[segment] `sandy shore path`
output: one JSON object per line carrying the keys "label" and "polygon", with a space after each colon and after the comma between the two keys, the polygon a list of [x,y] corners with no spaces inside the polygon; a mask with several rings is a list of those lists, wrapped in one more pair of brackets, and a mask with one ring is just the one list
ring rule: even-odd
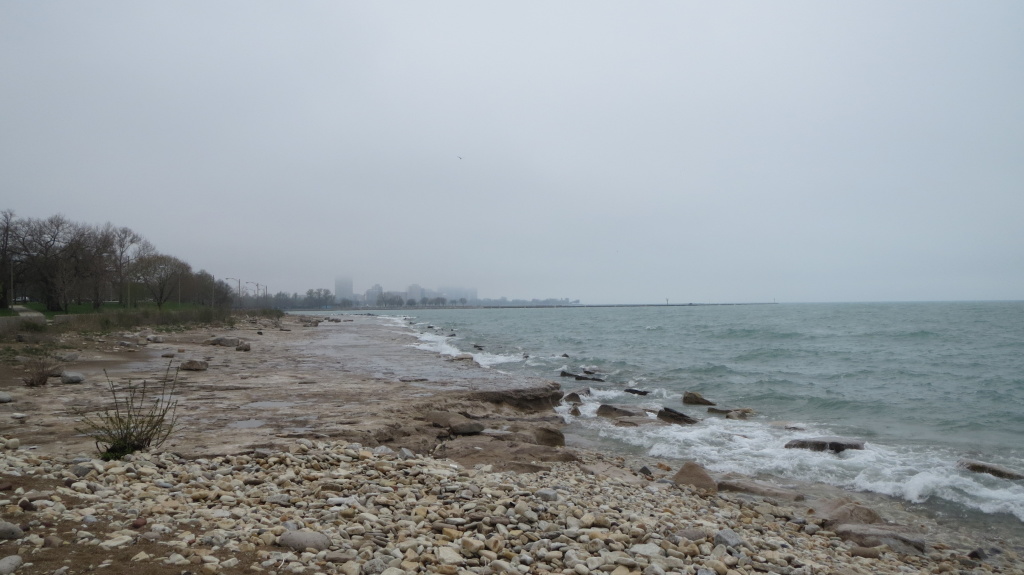
{"label": "sandy shore path", "polygon": [[[421,434],[433,426],[422,421],[423,412],[458,403],[475,393],[509,393],[518,390],[552,390],[549,384],[479,368],[470,362],[445,360],[433,353],[411,347],[417,341],[409,330],[376,317],[352,315],[339,322],[322,322],[316,326],[303,325],[308,318],[287,316],[279,322],[260,320],[239,323],[234,329],[203,330],[158,334],[147,343],[146,333],[101,337],[66,336],[61,353],[79,356],[62,367],[85,375],[85,382],[68,386],[55,377],[46,387],[26,388],[13,372],[2,389],[15,400],[0,406],[0,433],[19,438],[22,447],[44,453],[71,455],[95,451],[91,440],[76,433],[80,411],[92,411],[110,403],[107,376],[120,388],[129,382],[157,382],[188,360],[206,361],[206,371],[178,371],[174,397],[178,404],[178,429],[162,448],[193,458],[285,445],[297,437],[347,439],[373,445],[386,440],[430,450],[438,433]],[[232,345],[208,345],[217,336],[248,343],[250,351],[239,351]],[[495,415],[494,410],[462,405],[462,409]],[[28,416],[17,421],[10,416],[17,413]]]}

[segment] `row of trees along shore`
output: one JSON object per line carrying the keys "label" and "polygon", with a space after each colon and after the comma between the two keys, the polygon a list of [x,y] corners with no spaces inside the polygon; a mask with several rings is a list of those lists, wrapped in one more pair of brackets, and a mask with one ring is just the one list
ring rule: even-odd
{"label": "row of trees along shore", "polygon": [[152,302],[160,309],[169,301],[216,307],[231,307],[233,291],[231,286],[204,270],[194,271],[188,263],[176,257],[160,252],[144,237],[127,227],[117,227],[109,222],[101,226],[76,223],[59,214],[45,219],[17,218],[12,210],[4,210],[0,215],[0,308],[7,308],[11,302],[40,301],[49,312],[70,312],[72,306],[88,305],[97,311],[105,304],[115,303],[122,307],[137,307],[140,302]]}
{"label": "row of trees along shore", "polygon": [[[11,303],[40,302],[48,312],[69,313],[75,305],[77,313],[86,309],[101,310],[105,305],[136,309],[141,303],[154,304],[160,309],[169,302],[224,309],[238,308],[307,309],[323,309],[329,307],[351,308],[355,303],[347,299],[337,304],[329,289],[310,289],[303,295],[283,292],[262,295],[236,291],[237,280],[229,283],[204,270],[194,271],[188,263],[174,256],[160,252],[140,234],[127,227],[117,227],[110,223],[95,225],[78,223],[58,214],[45,219],[18,218],[12,210],[0,211],[0,309],[8,308]],[[431,306],[445,303],[431,300]]]}

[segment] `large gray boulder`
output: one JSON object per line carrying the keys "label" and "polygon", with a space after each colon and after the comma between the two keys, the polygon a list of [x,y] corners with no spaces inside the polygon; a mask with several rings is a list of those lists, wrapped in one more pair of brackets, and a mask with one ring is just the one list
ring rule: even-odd
{"label": "large gray boulder", "polygon": [[181,363],[179,367],[181,370],[188,371],[204,371],[208,369],[209,365],[206,361],[196,360],[188,360]]}
{"label": "large gray boulder", "polygon": [[79,372],[65,371],[60,375],[62,384],[79,384],[85,382],[85,376]]}
{"label": "large gray boulder", "polygon": [[3,521],[0,521],[0,540],[13,540],[22,538],[24,534],[20,527],[17,525]]}
{"label": "large gray boulder", "polygon": [[328,548],[331,544],[331,540],[327,535],[317,532],[293,531],[288,531],[280,536],[278,542],[280,545],[300,552],[310,548],[320,551]]}
{"label": "large gray boulder", "polygon": [[0,559],[0,575],[11,575],[22,565],[23,559],[18,555],[11,555]]}

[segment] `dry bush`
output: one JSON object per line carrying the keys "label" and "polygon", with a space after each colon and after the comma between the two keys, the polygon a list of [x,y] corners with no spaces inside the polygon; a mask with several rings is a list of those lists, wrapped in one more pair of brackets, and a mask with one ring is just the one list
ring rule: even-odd
{"label": "dry bush", "polygon": [[109,389],[114,401],[113,406],[100,413],[83,415],[82,427],[76,430],[95,439],[97,451],[104,460],[120,459],[126,455],[141,450],[161,445],[174,430],[177,419],[176,411],[177,401],[172,399],[176,385],[178,370],[170,377],[170,363],[164,377],[156,383],[151,383],[146,380],[134,385],[130,380],[124,389],[119,390],[107,375]]}
{"label": "dry bush", "polygon": [[49,379],[54,373],[58,371],[61,364],[58,360],[48,357],[40,357],[30,359],[24,363],[27,373],[22,379],[25,385],[29,387],[38,387],[46,385]]}

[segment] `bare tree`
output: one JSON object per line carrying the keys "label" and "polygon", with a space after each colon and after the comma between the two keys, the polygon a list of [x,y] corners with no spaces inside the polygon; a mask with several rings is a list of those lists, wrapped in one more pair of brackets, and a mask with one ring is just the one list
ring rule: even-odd
{"label": "bare tree", "polygon": [[14,236],[20,257],[30,278],[37,283],[41,298],[49,311],[64,311],[68,309],[76,278],[75,260],[74,251],[78,249],[80,227],[59,214],[45,220],[33,219],[22,220],[18,222]]}
{"label": "bare tree", "polygon": [[159,309],[175,294],[179,283],[184,276],[191,273],[190,265],[175,257],[158,253],[153,253],[139,258],[133,267],[137,278],[147,289]]}
{"label": "bare tree", "polygon": [[130,267],[137,255],[140,245],[146,240],[129,228],[125,227],[111,229],[113,243],[111,259],[113,274],[113,282],[117,293],[118,303],[122,306],[126,305],[127,291],[130,286]]}

